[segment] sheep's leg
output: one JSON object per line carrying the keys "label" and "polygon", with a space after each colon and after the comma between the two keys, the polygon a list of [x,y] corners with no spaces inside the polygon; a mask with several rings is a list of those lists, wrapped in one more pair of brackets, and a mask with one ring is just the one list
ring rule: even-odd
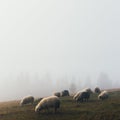
{"label": "sheep's leg", "polygon": [[57,109],[55,106],[55,114],[57,110]]}
{"label": "sheep's leg", "polygon": [[47,106],[46,109],[45,109],[48,114],[49,112],[49,110]]}

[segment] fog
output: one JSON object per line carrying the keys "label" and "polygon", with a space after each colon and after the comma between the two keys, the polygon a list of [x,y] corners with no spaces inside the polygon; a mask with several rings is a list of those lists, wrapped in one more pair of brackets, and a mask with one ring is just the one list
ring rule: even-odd
{"label": "fog", "polygon": [[22,0],[18,1],[14,0],[5,0],[0,2],[0,69],[0,101],[14,100],[30,94],[36,97],[41,97],[45,96],[52,95],[54,91],[62,91],[63,89],[67,89],[71,91],[71,92],[76,91],[85,87],[89,87],[93,89],[98,86],[102,89],[116,88],[120,88],[120,53],[119,55],[120,49],[120,37],[119,33],[120,29],[120,6],[119,8],[120,0],[103,0],[99,1],[93,0],[59,0],[61,1],[53,0]]}

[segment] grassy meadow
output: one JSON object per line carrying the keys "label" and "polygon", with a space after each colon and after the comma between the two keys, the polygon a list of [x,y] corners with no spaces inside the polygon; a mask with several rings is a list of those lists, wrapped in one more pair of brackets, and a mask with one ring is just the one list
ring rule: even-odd
{"label": "grassy meadow", "polygon": [[20,101],[16,101],[2,102],[0,104],[0,120],[120,120],[120,91],[113,91],[115,92],[110,92],[110,95],[109,99],[103,101],[97,100],[97,94],[92,94],[90,98],[89,102],[80,103],[78,104],[73,100],[71,96],[67,97],[62,97],[60,98],[61,102],[61,105],[56,114],[54,114],[54,110],[53,109],[49,109],[49,113],[47,110],[47,112],[43,110],[40,114],[35,113],[34,110],[35,107],[37,103],[35,103],[32,105],[26,105],[22,107],[18,105]]}

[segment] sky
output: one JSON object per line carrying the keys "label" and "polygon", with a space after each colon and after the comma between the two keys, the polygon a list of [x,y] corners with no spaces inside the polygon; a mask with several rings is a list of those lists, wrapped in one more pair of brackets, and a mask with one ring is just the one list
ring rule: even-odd
{"label": "sky", "polygon": [[[119,6],[120,2],[119,0],[103,0],[99,1],[93,0],[59,0],[61,1],[53,0],[22,0],[18,1],[14,0],[5,0],[0,2],[0,97],[1,95],[0,101],[18,99],[26,95],[31,94],[37,97],[51,95],[53,91],[59,91],[63,89],[69,89],[71,84],[73,83],[76,85],[76,89],[81,89],[84,87],[92,87],[99,86],[102,88],[120,88],[120,75],[119,71],[120,67],[120,54],[119,56],[120,46],[119,48],[120,40],[119,42],[120,37],[119,33],[120,29],[120,10]],[[106,86],[101,86],[106,82]],[[109,82],[111,84],[107,86]]]}

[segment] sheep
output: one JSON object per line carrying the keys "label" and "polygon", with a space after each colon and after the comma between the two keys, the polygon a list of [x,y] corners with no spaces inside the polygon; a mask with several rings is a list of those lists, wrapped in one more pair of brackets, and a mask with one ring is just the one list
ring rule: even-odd
{"label": "sheep", "polygon": [[78,91],[73,97],[74,100],[76,100],[81,93],[83,91]]}
{"label": "sheep", "polygon": [[47,110],[50,108],[54,108],[56,114],[57,108],[60,108],[60,99],[56,96],[48,96],[50,97],[46,97],[41,100],[37,105],[35,108],[35,112],[37,112],[37,113],[44,109],[48,109]]}
{"label": "sheep", "polygon": [[77,102],[81,101],[80,102],[86,101],[87,102],[90,97],[90,93],[87,91],[82,91],[76,99]]}
{"label": "sheep", "polygon": [[58,97],[60,97],[60,92],[55,92],[54,95]]}
{"label": "sheep", "polygon": [[103,100],[107,99],[109,96],[108,92],[106,91],[102,91],[104,92],[101,92],[98,96],[99,101],[100,99]]}
{"label": "sheep", "polygon": [[95,93],[101,93],[101,91],[99,87],[96,87],[94,90]]}
{"label": "sheep", "polygon": [[79,101],[83,102],[84,101],[88,101],[89,97],[90,99],[90,93],[91,95],[92,91],[90,88],[86,88],[82,90],[77,92],[73,97],[73,99],[77,101],[78,102]]}
{"label": "sheep", "polygon": [[73,97],[73,99],[77,100],[78,97],[82,95],[80,94],[83,92],[89,92],[86,94],[90,93],[89,94],[93,93],[91,89],[89,88],[85,88],[85,89],[78,91]]}
{"label": "sheep", "polygon": [[27,96],[23,98],[20,102],[20,106],[22,106],[26,104],[30,104],[29,103],[33,104],[34,100],[34,97],[32,96]]}
{"label": "sheep", "polygon": [[91,89],[90,88],[86,88],[82,90],[85,91],[86,91],[90,93],[91,95],[93,93]]}
{"label": "sheep", "polygon": [[69,96],[69,91],[67,90],[63,90],[61,93],[62,98],[64,96]]}

